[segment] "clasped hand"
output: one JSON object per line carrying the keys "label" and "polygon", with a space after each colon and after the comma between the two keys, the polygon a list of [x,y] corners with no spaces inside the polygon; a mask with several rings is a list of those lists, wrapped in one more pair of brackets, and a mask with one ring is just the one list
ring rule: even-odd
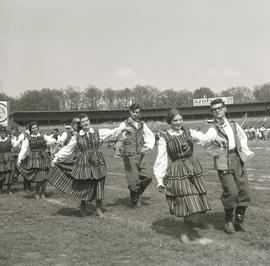
{"label": "clasped hand", "polygon": [[226,146],[228,142],[225,138],[218,136],[213,140],[214,143],[218,145],[218,146],[222,148],[226,147]]}

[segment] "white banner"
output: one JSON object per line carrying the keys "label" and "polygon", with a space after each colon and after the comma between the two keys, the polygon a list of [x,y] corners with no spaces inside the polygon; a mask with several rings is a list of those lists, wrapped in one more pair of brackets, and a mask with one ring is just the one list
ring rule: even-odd
{"label": "white banner", "polygon": [[8,102],[6,101],[0,101],[0,125],[7,126],[8,126]]}
{"label": "white banner", "polygon": [[222,99],[226,105],[231,104],[233,104],[233,97],[231,96],[229,97],[221,97],[209,98],[205,98],[193,99],[193,106],[206,106],[210,105],[211,101],[215,100],[216,99]]}

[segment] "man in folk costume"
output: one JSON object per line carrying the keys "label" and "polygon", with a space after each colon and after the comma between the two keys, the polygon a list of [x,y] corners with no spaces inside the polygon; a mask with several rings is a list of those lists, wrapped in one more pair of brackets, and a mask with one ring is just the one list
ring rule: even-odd
{"label": "man in folk costume", "polygon": [[141,203],[140,201],[140,197],[143,193],[152,180],[152,174],[150,170],[151,168],[146,164],[145,157],[146,153],[154,147],[155,141],[155,136],[145,123],[141,119],[141,113],[142,107],[138,104],[135,103],[130,106],[129,114],[130,114],[129,118],[122,122],[119,127],[120,129],[129,128],[130,130],[125,132],[123,137],[121,141],[122,143],[122,151],[121,155],[123,159],[128,187],[130,191],[130,196],[131,202],[134,207],[140,207]]}
{"label": "man in folk costume", "polygon": [[213,125],[207,132],[207,134],[218,135],[227,139],[226,145],[216,153],[212,153],[214,156],[214,166],[218,173],[219,178],[222,185],[223,191],[221,198],[225,211],[225,222],[224,229],[226,233],[231,234],[237,231],[244,231],[243,227],[242,227],[246,210],[250,202],[250,196],[248,180],[246,173],[245,167],[244,165],[248,158],[253,156],[255,154],[247,147],[247,137],[240,125],[233,121],[229,122],[226,118],[226,107],[222,99],[215,99],[210,103],[211,113],[214,119]]}

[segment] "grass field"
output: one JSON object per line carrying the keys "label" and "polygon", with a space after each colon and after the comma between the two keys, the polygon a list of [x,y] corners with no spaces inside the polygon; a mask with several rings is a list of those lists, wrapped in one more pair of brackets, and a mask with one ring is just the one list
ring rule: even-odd
{"label": "grass field", "polygon": [[[21,265],[25,266],[36,265],[109,265],[113,266],[130,265],[163,265],[167,266],[178,265],[270,265],[270,171],[269,164],[270,142],[251,141],[249,146],[256,154],[255,158],[246,165],[249,177],[252,196],[251,205],[248,209],[245,224],[246,232],[228,235],[223,232],[223,209],[220,201],[221,187],[210,156],[206,155],[202,147],[196,146],[194,155],[200,159],[205,171],[205,178],[212,209],[204,218],[208,226],[193,229],[192,234],[195,238],[199,235],[213,241],[204,245],[194,241],[183,243],[180,237],[184,227],[181,219],[170,216],[164,195],[158,193],[155,179],[142,198],[143,206],[139,209],[130,208],[129,198],[122,160],[113,158],[113,151],[106,148],[106,144],[102,149],[105,155],[109,173],[106,182],[104,208],[106,218],[102,219],[93,215],[93,205],[89,204],[87,209],[88,213],[86,218],[80,218],[78,207],[79,202],[57,191],[52,187],[48,185],[47,200],[43,201],[37,201],[30,195],[26,195],[21,192],[16,192],[11,195],[4,194],[0,195],[0,265]],[[156,148],[148,154],[149,165],[153,165],[156,154]],[[200,126],[192,123],[191,127]]]}

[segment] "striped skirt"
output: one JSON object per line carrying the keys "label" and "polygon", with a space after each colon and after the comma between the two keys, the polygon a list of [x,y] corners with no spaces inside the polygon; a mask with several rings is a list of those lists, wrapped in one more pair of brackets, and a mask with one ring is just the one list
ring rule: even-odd
{"label": "striped skirt", "polygon": [[73,197],[73,198],[87,201],[98,200],[102,200],[104,197],[105,177],[98,179],[75,179],[71,174],[73,166],[73,162],[62,162],[56,164],[55,167],[51,168],[49,175],[47,177],[49,183],[50,183],[58,189],[67,194]]}
{"label": "striped skirt", "polygon": [[169,205],[170,213],[179,217],[183,217],[188,216],[192,214],[204,212],[211,209],[207,199],[205,187],[203,177],[203,173],[202,168],[198,160],[194,160],[193,158],[187,158],[185,159],[180,159],[173,162],[168,167],[166,175],[164,179],[165,190],[165,194],[168,205]]}
{"label": "striped skirt", "polygon": [[30,154],[22,163],[21,165],[17,167],[18,172],[22,175],[23,178],[30,181],[35,183],[38,182],[44,182],[46,179],[49,172],[50,162],[50,158],[47,152],[46,151],[42,151],[38,152],[34,151],[30,153]]}
{"label": "striped skirt", "polygon": [[6,185],[10,185],[14,183],[15,180],[14,180],[13,176],[12,171],[7,171],[5,172],[0,172],[0,182],[1,182]]}
{"label": "striped skirt", "polygon": [[22,175],[23,178],[30,181],[34,183],[40,182],[44,182],[46,179],[49,172],[49,168],[44,170],[42,169],[34,168],[28,169],[24,167],[22,165],[17,167],[18,172]]}
{"label": "striped skirt", "polygon": [[13,171],[15,164],[15,162],[13,158],[12,153],[4,153],[0,152],[0,171],[1,173],[9,171]]}

